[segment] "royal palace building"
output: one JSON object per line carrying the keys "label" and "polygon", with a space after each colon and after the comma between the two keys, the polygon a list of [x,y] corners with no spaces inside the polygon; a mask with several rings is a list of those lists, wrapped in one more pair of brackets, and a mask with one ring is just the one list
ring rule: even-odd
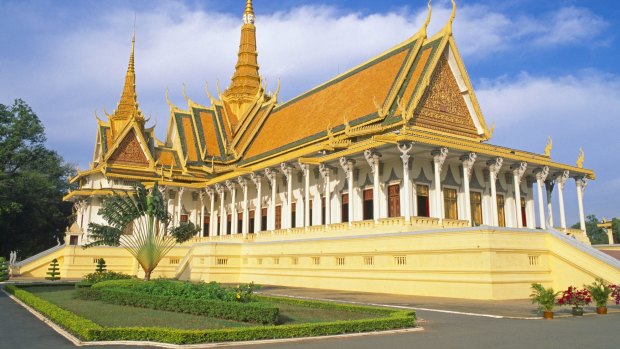
{"label": "royal palace building", "polygon": [[[78,186],[64,198],[75,203],[77,220],[67,234],[66,243],[22,264],[23,275],[42,273],[52,254],[57,254],[66,277],[75,277],[92,271],[95,258],[105,257],[110,268],[135,274],[141,272],[129,254],[119,247],[79,248],[88,241],[88,223],[104,223],[98,212],[103,200],[114,191],[131,189],[137,182],[151,187],[156,181],[176,225],[190,221],[201,227],[200,235],[172,250],[155,272],[167,277],[224,282],[254,282],[265,284],[469,298],[502,299],[527,297],[532,281],[559,287],[590,282],[596,277],[620,280],[620,263],[590,246],[586,233],[582,195],[589,180],[596,178],[592,170],[583,168],[583,152],[574,166],[553,161],[550,141],[543,155],[491,144],[493,129],[486,123],[451,31],[457,6],[442,30],[430,37],[426,36],[431,8],[423,26],[407,40],[285,103],[278,102],[279,84],[275,92],[269,94],[259,72],[255,19],[251,0],[246,1],[238,57],[229,87],[213,96],[207,89],[208,101],[204,106],[186,96],[187,106],[170,105],[170,118],[165,140],[159,140],[138,107],[133,43],[119,107],[104,120],[98,118],[93,163],[71,180]],[[566,217],[565,206],[577,206],[580,217]],[[576,202],[564,201],[564,192],[576,190]],[[579,220],[581,229],[570,229],[566,223]]]}

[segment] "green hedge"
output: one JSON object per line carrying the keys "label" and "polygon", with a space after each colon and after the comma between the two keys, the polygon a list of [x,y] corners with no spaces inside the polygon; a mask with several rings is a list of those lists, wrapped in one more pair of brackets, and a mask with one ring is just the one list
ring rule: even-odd
{"label": "green hedge", "polygon": [[228,341],[247,341],[251,340],[302,337],[363,332],[412,327],[416,326],[415,312],[384,309],[373,307],[361,307],[323,302],[274,298],[278,302],[294,301],[307,304],[314,303],[314,308],[331,307],[357,307],[359,311],[367,312],[373,309],[382,315],[388,315],[380,318],[322,323],[310,323],[306,324],[208,330],[184,330],[165,328],[139,328],[135,327],[119,328],[104,328],[87,319],[81,317],[56,306],[12,285],[7,285],[5,289],[30,306],[37,310],[69,331],[86,341],[111,341],[118,340],[151,341],[178,344],[185,344]]}
{"label": "green hedge", "polygon": [[178,312],[244,322],[252,322],[262,324],[276,324],[279,316],[279,309],[267,302],[252,302],[248,303],[230,302],[217,300],[199,299],[194,299],[182,297],[162,296],[140,293],[124,289],[109,287],[96,287],[101,284],[97,284],[89,288],[80,288],[76,290],[79,298],[87,300],[98,300],[112,304],[177,312]]}
{"label": "green hedge", "polygon": [[60,326],[66,329],[82,339],[87,340],[93,340],[92,331],[104,329],[101,326],[89,320],[79,316],[72,312],[63,309],[54,304],[40,298],[32,294],[13,285],[5,285],[5,290],[29,306],[33,308]]}

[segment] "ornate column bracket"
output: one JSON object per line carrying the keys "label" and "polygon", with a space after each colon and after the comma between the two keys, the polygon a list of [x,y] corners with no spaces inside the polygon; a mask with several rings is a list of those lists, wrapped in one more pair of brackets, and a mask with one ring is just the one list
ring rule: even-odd
{"label": "ornate column bracket", "polygon": [[400,152],[401,152],[401,156],[400,157],[402,161],[405,168],[408,168],[409,161],[410,157],[409,152],[412,150],[414,142],[399,142],[397,146]]}
{"label": "ornate column bracket", "polygon": [[463,167],[467,172],[468,178],[471,182],[471,178],[474,164],[477,158],[477,154],[473,152],[471,152],[459,157],[462,162]]}
{"label": "ornate column bracket", "polygon": [[272,168],[265,168],[265,177],[268,179],[268,183],[271,189],[274,190],[275,190],[275,188],[271,188],[272,184],[276,179],[277,174],[277,170]]}
{"label": "ornate column bracket", "polygon": [[517,164],[512,165],[510,168],[513,172],[514,179],[518,180],[517,181],[517,184],[520,183],[527,168],[527,162],[520,162],[517,166]]}
{"label": "ornate column bracket", "polygon": [[371,168],[371,172],[374,173],[376,169],[378,169],[379,162],[382,155],[374,150],[375,149],[368,149],[364,151],[364,156],[370,167]]}
{"label": "ornate column bracket", "polygon": [[217,183],[216,185],[215,183],[215,190],[219,195],[223,195],[224,194],[224,190],[225,190],[223,185],[221,183]]}
{"label": "ornate column bracket", "polygon": [[430,152],[433,157],[434,163],[438,165],[438,171],[441,172],[442,170],[443,165],[447,157],[449,151],[447,147],[443,147]]}
{"label": "ornate column bracket", "polygon": [[261,183],[263,176],[259,174],[253,173],[250,176],[250,178],[255,185],[258,186],[260,182]]}
{"label": "ornate column bracket", "polygon": [[534,172],[537,181],[539,181],[539,185],[545,181],[549,173],[549,167],[547,166],[545,166],[541,168],[537,168]]}
{"label": "ornate column bracket", "polygon": [[569,179],[570,175],[570,171],[566,170],[565,171],[556,173],[555,176],[555,182],[558,187],[559,190],[563,190],[565,188],[565,184],[568,179]]}
{"label": "ornate column bracket", "polygon": [[247,178],[243,176],[239,176],[237,179],[237,183],[239,184],[240,188],[244,189],[247,188]]}
{"label": "ornate column bracket", "polygon": [[215,195],[215,190],[214,188],[209,186],[205,189],[205,193],[210,197],[214,197],[212,196]]}
{"label": "ornate column bracket", "polygon": [[319,172],[323,178],[325,183],[324,182],[325,188],[325,224],[330,226],[331,222],[331,190],[330,175],[332,171],[331,167],[323,163],[319,165]]}
{"label": "ornate column bracket", "polygon": [[[229,192],[232,194],[234,193],[236,189],[234,180],[226,180],[225,183],[225,185]],[[232,198],[233,200],[235,199],[233,198]]]}
{"label": "ornate column bracket", "polygon": [[493,179],[496,181],[498,177],[498,174],[503,164],[503,158],[499,157],[498,157],[493,160],[491,160],[487,161],[487,165],[489,168],[489,173],[493,175]]}
{"label": "ornate column bracket", "polygon": [[291,179],[290,178],[293,172],[293,167],[287,163],[281,163],[281,170],[282,174],[286,177],[287,181]]}
{"label": "ornate column bracket", "polygon": [[350,173],[354,170],[354,166],[357,162],[353,159],[347,159],[346,157],[342,157],[338,160],[346,176],[348,177]]}

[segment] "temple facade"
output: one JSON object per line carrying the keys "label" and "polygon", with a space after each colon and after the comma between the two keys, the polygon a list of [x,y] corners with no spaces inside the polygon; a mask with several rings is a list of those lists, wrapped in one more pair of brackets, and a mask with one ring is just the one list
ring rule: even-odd
{"label": "temple facade", "polygon": [[[431,13],[430,3],[425,24],[407,40],[285,103],[278,103],[279,83],[275,92],[267,93],[258,65],[255,18],[252,1],[248,0],[243,14],[238,58],[229,87],[215,96],[208,94],[209,107],[187,98],[186,108],[170,104],[170,119],[165,141],[158,140],[146,123],[137,102],[133,44],[121,98],[116,111],[99,121],[92,167],[73,178],[78,187],[64,198],[75,203],[77,220],[67,237],[67,246],[88,243],[88,223],[104,223],[97,212],[106,196],[117,190],[128,190],[139,181],[148,187],[157,181],[176,225],[191,221],[202,228],[200,235],[180,248],[161,269],[165,276],[231,282],[255,281],[260,283],[376,291],[387,285],[401,293],[453,296],[457,290],[466,290],[461,297],[505,299],[526,296],[531,282],[547,282],[560,287],[577,262],[576,252],[567,251],[562,263],[553,261],[563,254],[544,239],[547,233],[588,255],[582,195],[588,181],[595,178],[594,172],[583,167],[583,153],[574,165],[553,161],[550,142],[542,155],[490,144],[493,131],[486,123],[451,31],[457,6],[442,29],[429,38],[426,32]],[[82,252],[73,249],[73,267],[67,264],[67,274],[88,269],[79,263],[91,264],[90,255],[79,261],[84,253],[113,255],[121,252]],[[577,205],[581,230],[568,228],[565,205]],[[565,190],[577,190],[577,202],[564,202]],[[585,280],[611,271],[572,273]],[[118,269],[139,272],[130,259],[120,263]],[[452,290],[437,291],[449,279],[456,287]],[[482,294],[473,285],[486,285]]]}

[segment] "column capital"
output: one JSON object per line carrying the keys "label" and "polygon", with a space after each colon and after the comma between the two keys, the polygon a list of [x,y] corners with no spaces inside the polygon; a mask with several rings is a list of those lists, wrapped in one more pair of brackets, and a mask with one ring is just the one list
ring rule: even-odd
{"label": "column capital", "polygon": [[585,191],[586,188],[588,183],[588,178],[585,176],[574,177],[577,186],[582,192]]}
{"label": "column capital", "polygon": [[302,162],[299,160],[298,161],[298,165],[303,172],[304,177],[310,168],[310,165]]}
{"label": "column capital", "polygon": [[565,171],[555,173],[555,181],[558,186],[560,190],[563,190],[566,182],[570,176],[570,172],[569,170],[565,170]]}
{"label": "column capital", "polygon": [[463,167],[465,170],[466,168],[469,178],[471,178],[472,170],[473,170],[473,166],[477,158],[477,154],[473,152],[471,152],[461,156],[459,159],[462,161]]}
{"label": "column capital", "polygon": [[260,184],[263,177],[262,175],[255,173],[251,173],[250,176],[250,178],[255,185],[258,186]]}
{"label": "column capital", "polygon": [[403,166],[408,166],[408,162],[410,157],[409,152],[412,150],[414,142],[405,141],[403,142],[398,142],[397,146],[400,152],[401,152],[401,156],[400,156],[403,163]]}
{"label": "column capital", "polygon": [[323,163],[319,165],[319,171],[321,175],[324,179],[328,177],[331,173],[332,169],[332,167]]}
{"label": "column capital", "polygon": [[205,188],[205,193],[211,198],[215,195],[215,191],[213,187],[209,186]]}
{"label": "column capital", "polygon": [[239,176],[237,179],[237,181],[241,188],[246,189],[247,187],[248,182],[246,177],[242,176]]}
{"label": "column capital", "polygon": [[225,188],[224,187],[221,183],[217,183],[216,185],[215,183],[215,189],[219,195],[223,195],[224,193]]}
{"label": "column capital", "polygon": [[547,166],[543,166],[545,167],[535,169],[534,172],[535,175],[537,180],[540,181],[544,182],[546,179],[549,173],[549,167]]}
{"label": "column capital", "polygon": [[288,182],[289,179],[290,181],[290,176],[291,176],[293,171],[293,167],[287,163],[281,163],[281,171],[286,178]]}
{"label": "column capital", "polygon": [[345,157],[341,157],[339,160],[339,162],[342,168],[346,175],[348,175],[354,168],[354,164],[355,166],[356,162],[354,159],[347,158]]}
{"label": "column capital", "polygon": [[439,170],[440,172],[442,168],[446,158],[449,151],[447,147],[443,147],[434,150],[430,153],[432,154],[434,163],[439,165]]}
{"label": "column capital", "polygon": [[236,189],[235,184],[236,183],[232,180],[226,180],[225,184],[228,189],[231,193]]}
{"label": "column capital", "polygon": [[511,165],[510,169],[513,171],[513,175],[517,178],[518,182],[520,183],[525,172],[527,168],[527,162],[519,162],[519,163]]}
{"label": "column capital", "polygon": [[178,200],[180,201],[181,200],[184,193],[186,189],[185,187],[179,187],[178,191],[179,195],[179,196]]}
{"label": "column capital", "polygon": [[503,164],[503,158],[499,157],[495,157],[497,158],[490,160],[486,163],[489,168],[489,172],[493,174],[495,179],[497,179],[497,176]]}
{"label": "column capital", "polygon": [[371,172],[374,173],[376,164],[377,165],[379,165],[380,158],[383,156],[378,152],[373,149],[366,149],[364,152],[364,156],[370,167],[371,168]]}
{"label": "column capital", "polygon": [[272,168],[265,168],[265,174],[266,178],[267,178],[271,181],[276,180],[277,170]]}
{"label": "column capital", "polygon": [[162,196],[163,199],[167,198],[166,197],[166,188],[168,187],[164,186],[158,186],[158,190]]}

